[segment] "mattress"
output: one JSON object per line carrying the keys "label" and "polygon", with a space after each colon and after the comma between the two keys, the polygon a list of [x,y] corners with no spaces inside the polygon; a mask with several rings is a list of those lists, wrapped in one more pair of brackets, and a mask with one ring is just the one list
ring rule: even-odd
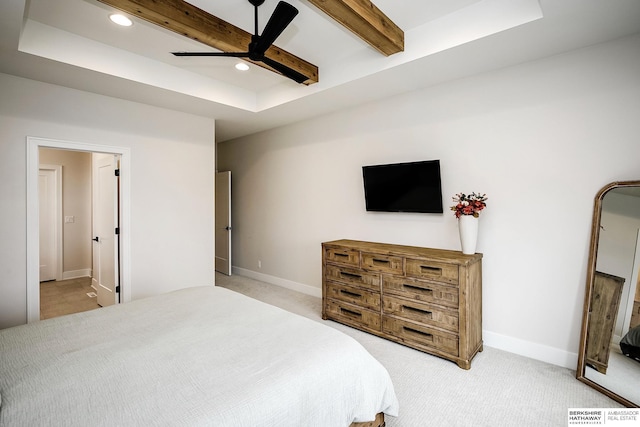
{"label": "mattress", "polygon": [[383,366],[352,338],[326,325],[288,312],[221,287],[208,286],[185,289],[123,304],[0,330],[0,426],[114,426],[118,425],[225,426],[302,426],[337,427],[372,420],[379,411],[396,417],[398,403],[389,375]]}

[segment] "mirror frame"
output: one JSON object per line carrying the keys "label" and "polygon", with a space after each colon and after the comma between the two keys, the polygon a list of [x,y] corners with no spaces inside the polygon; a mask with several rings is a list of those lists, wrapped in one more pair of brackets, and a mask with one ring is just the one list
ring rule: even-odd
{"label": "mirror frame", "polygon": [[588,385],[627,407],[636,407],[640,402],[636,403],[632,402],[595,382],[585,377],[586,359],[586,352],[587,330],[593,286],[596,269],[597,257],[597,253],[599,242],[603,198],[612,189],[628,187],[640,187],[640,181],[620,181],[613,182],[603,187],[596,195],[594,203],[593,217],[591,233],[590,248],[588,261],[586,286],[583,315],[581,335],[580,337],[578,355],[578,365],[576,371],[576,378],[580,381]]}

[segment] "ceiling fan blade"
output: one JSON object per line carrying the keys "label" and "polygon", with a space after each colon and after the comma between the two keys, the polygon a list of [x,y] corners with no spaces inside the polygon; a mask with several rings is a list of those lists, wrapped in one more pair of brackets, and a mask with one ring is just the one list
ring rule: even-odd
{"label": "ceiling fan blade", "polygon": [[278,62],[266,57],[265,56],[262,60],[264,63],[285,76],[299,83],[304,83],[308,78],[308,77]]}
{"label": "ceiling fan blade", "polygon": [[257,38],[257,42],[253,46],[252,52],[261,55],[265,53],[266,51],[292,21],[298,13],[298,10],[293,6],[281,0],[276,7],[265,27],[261,35]]}
{"label": "ceiling fan blade", "polygon": [[284,1],[279,2],[266,25],[261,35],[257,35],[258,29],[258,8],[265,0],[249,0],[255,7],[255,18],[256,34],[253,35],[251,42],[248,47],[248,52],[172,52],[173,56],[184,57],[229,57],[248,58],[255,62],[262,62],[269,67],[286,77],[299,83],[303,83],[309,79],[309,77],[283,64],[269,58],[264,55],[267,50],[293,20],[298,13],[298,11],[295,7]]}
{"label": "ceiling fan blade", "polygon": [[174,56],[183,57],[208,57],[212,56],[221,57],[239,57],[237,58],[249,57],[249,52],[171,52]]}

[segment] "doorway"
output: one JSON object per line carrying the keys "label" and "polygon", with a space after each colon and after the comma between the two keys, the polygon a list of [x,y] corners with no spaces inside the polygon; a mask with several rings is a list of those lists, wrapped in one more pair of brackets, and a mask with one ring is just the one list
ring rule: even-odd
{"label": "doorway", "polygon": [[126,302],[131,300],[130,245],[130,234],[129,230],[130,218],[130,149],[123,147],[118,147],[86,143],[55,140],[32,137],[27,137],[27,322],[40,320],[40,237],[39,218],[40,214],[39,201],[39,148],[46,148],[97,153],[103,153],[120,156],[119,177],[120,184],[119,197],[120,201],[119,214],[119,253],[116,260],[120,267],[120,302]]}
{"label": "doorway", "polygon": [[118,301],[117,288],[119,277],[117,270],[118,249],[117,236],[118,201],[117,197],[118,177],[116,173],[120,155],[71,150],[39,148],[40,170],[39,174],[40,262],[40,307],[41,319],[54,317],[111,305]]}

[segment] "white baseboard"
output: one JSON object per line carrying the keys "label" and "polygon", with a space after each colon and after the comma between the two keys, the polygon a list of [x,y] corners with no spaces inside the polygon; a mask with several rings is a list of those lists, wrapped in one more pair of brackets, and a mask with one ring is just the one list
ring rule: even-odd
{"label": "white baseboard", "polygon": [[[488,346],[494,348],[570,369],[575,369],[577,366],[578,357],[577,353],[572,353],[555,348],[488,331],[483,329],[483,343]],[[246,269],[237,267],[232,267],[232,273],[296,291],[316,297],[322,298],[322,290],[318,288]]]}
{"label": "white baseboard", "polygon": [[91,277],[92,273],[92,269],[80,269],[82,270],[64,271],[62,274],[62,280],[74,279],[76,278],[87,277]]}
{"label": "white baseboard", "polygon": [[236,267],[232,267],[232,273],[235,274],[264,282],[300,292],[312,296],[322,298],[322,289],[288,280],[242,268]]}
{"label": "white baseboard", "polygon": [[548,363],[576,370],[578,359],[577,353],[573,353],[551,347],[488,331],[483,330],[483,341],[485,345]]}

